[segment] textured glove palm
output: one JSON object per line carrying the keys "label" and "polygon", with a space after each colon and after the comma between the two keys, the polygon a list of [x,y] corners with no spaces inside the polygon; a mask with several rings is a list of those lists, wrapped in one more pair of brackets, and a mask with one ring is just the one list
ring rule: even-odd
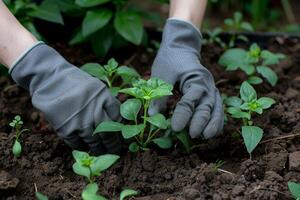
{"label": "textured glove palm", "polygon": [[[152,66],[152,77],[157,77],[166,81],[173,85],[178,81],[180,85],[180,90],[183,95],[181,99],[177,104],[171,120],[172,129],[175,131],[180,131],[189,125],[189,132],[191,137],[194,138],[203,134],[204,138],[210,138],[220,133],[223,127],[224,117],[222,102],[218,91],[215,86],[214,80],[211,74],[206,68],[202,66],[199,60],[200,59],[201,41],[202,38],[200,32],[191,24],[184,21],[173,19],[169,19],[164,27],[162,43]],[[152,114],[164,110],[166,107],[167,98],[163,98],[153,103],[148,114]]]}
{"label": "textured glove palm", "polygon": [[110,93],[105,84],[97,79],[92,77],[69,63],[53,49],[41,42],[27,52],[14,66],[11,71],[12,78],[21,86],[30,91],[32,98],[32,102],[35,107],[44,113],[47,119],[52,125],[57,132],[59,136],[63,138],[68,145],[75,149],[84,149],[87,144],[91,151],[97,154],[108,152],[111,153],[119,153],[121,146],[120,138],[116,135],[112,134],[99,135],[95,136],[92,135],[95,125],[103,121],[119,119],[119,103]]}

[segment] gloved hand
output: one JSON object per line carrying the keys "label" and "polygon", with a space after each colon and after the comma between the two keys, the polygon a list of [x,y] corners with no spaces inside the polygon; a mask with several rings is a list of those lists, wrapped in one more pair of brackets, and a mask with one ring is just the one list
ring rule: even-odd
{"label": "gloved hand", "polygon": [[[204,67],[201,64],[199,60],[200,58],[201,43],[202,37],[200,32],[190,23],[182,20],[174,19],[169,19],[164,27],[163,36],[160,48],[153,64],[151,76],[153,77],[157,77],[173,85],[179,81],[180,91],[183,95],[181,99],[177,104],[172,117],[171,122],[172,129],[175,131],[181,131],[187,126],[189,126],[189,133],[192,138],[198,137],[202,135],[207,139],[219,134],[222,130],[224,121],[224,113],[221,98],[219,92],[216,88],[212,74]],[[163,111],[166,107],[167,98],[163,98],[154,102],[149,109],[149,114],[151,115],[157,112]]]}
{"label": "gloved hand", "polygon": [[104,83],[82,71],[76,67],[67,62],[60,54],[50,47],[40,42],[24,53],[13,66],[9,71],[14,81],[29,91],[32,98],[32,102],[35,107],[44,113],[46,118],[54,128],[59,136],[71,147],[75,149],[84,149],[88,146],[93,153],[97,154],[106,153],[118,153],[121,149],[121,142],[118,134],[112,134],[92,135],[94,127],[99,123],[103,121],[110,120],[114,121],[119,119],[119,101],[112,96]]}

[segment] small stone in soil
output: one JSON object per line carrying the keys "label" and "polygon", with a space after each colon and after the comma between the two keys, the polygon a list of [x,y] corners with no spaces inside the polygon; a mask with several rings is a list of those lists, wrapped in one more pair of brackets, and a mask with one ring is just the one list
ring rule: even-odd
{"label": "small stone in soil", "polygon": [[291,171],[295,171],[300,172],[300,151],[295,151],[297,152],[290,153],[289,156],[289,170]]}

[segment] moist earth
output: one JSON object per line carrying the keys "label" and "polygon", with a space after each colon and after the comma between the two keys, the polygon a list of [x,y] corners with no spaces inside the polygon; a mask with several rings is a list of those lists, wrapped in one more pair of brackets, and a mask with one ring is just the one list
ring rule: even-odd
{"label": "moist earth", "polygon": [[[261,143],[254,152],[250,161],[241,137],[238,133],[239,124],[231,119],[226,124],[223,134],[216,138],[206,141],[199,139],[193,141],[193,150],[191,154],[186,153],[180,144],[176,144],[172,150],[165,151],[157,149],[139,153],[125,153],[117,164],[108,170],[97,180],[101,193],[109,199],[116,199],[123,188],[131,188],[139,191],[139,196],[131,199],[146,200],[198,200],[211,199],[215,200],[230,199],[238,200],[242,199],[279,200],[292,199],[287,187],[287,181],[300,182],[300,144],[300,92],[300,39],[294,39],[279,37],[266,41],[265,48],[275,52],[287,54],[287,59],[272,67],[279,75],[278,85],[274,88],[266,84],[258,87],[259,94],[276,99],[276,104],[262,116],[255,116],[254,122],[265,130],[265,134]],[[71,149],[65,145],[48,124],[41,113],[34,109],[31,104],[29,93],[20,88],[8,77],[0,77],[0,200],[34,200],[35,187],[50,198],[54,200],[69,199],[80,199],[80,193],[86,184],[85,179],[76,175],[72,171],[73,159],[71,155]],[[229,95],[238,95],[236,85],[240,84],[245,77],[242,72],[225,72],[223,68],[216,63],[223,51],[220,47],[213,45],[203,46],[201,58],[203,63],[214,75],[217,86],[222,93]],[[140,49],[130,55],[115,57],[119,62],[134,66],[144,77],[148,77],[153,54]],[[8,124],[18,113],[24,119],[25,127],[32,130],[21,135],[23,150],[22,156],[15,158],[12,154],[11,150],[14,134]],[[52,45],[57,49],[71,62],[78,66],[86,62],[100,62],[93,55],[79,48],[72,48],[59,43]],[[176,98],[169,100],[170,111],[175,106]],[[225,161],[223,165],[217,168],[215,163],[219,160]]]}

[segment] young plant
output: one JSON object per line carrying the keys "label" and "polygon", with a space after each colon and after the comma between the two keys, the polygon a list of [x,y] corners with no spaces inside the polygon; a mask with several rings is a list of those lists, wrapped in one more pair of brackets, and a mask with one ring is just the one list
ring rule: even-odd
{"label": "young plant", "polygon": [[[74,150],[72,153],[74,158],[76,162],[73,165],[73,171],[78,175],[86,177],[89,183],[82,192],[81,195],[83,199],[84,200],[106,200],[106,198],[102,196],[97,194],[99,188],[95,180],[96,176],[101,176],[101,173],[107,169],[115,163],[119,158],[119,156],[117,155],[108,154],[99,156],[98,157],[92,156],[85,152]],[[132,196],[137,194],[137,191],[129,189],[126,189],[121,192],[120,196],[120,200],[122,200],[126,198],[127,197]]]}
{"label": "young plant", "polygon": [[15,131],[15,140],[12,149],[13,154],[17,157],[21,155],[22,149],[22,147],[20,141],[20,135],[24,132],[29,131],[29,129],[22,129],[23,121],[22,121],[20,116],[18,115],[14,117],[14,118],[9,124]]}
{"label": "young plant", "polygon": [[250,46],[249,51],[239,48],[233,48],[226,51],[224,53],[219,60],[219,64],[225,67],[227,71],[234,71],[239,69],[245,72],[248,76],[247,82],[254,85],[257,84],[262,84],[263,80],[259,75],[266,79],[272,86],[275,86],[278,80],[276,73],[268,66],[271,65],[278,64],[281,59],[285,58],[285,55],[278,53],[273,53],[267,50],[263,50],[255,43]]}
{"label": "young plant", "polygon": [[225,161],[221,160],[217,160],[213,165],[212,169],[214,171],[212,172],[217,172],[225,163]]}
{"label": "young plant", "polygon": [[15,17],[19,20],[22,25],[26,28],[40,40],[43,38],[37,30],[34,24],[34,19],[36,18],[55,23],[63,24],[63,19],[59,9],[57,5],[51,0],[43,0],[41,4],[39,5],[38,5],[31,0],[4,0],[4,2]]}
{"label": "young plant", "polygon": [[248,82],[244,81],[240,88],[240,98],[235,96],[227,98],[224,102],[228,106],[227,111],[233,119],[234,118],[241,119],[242,121],[241,133],[247,150],[250,155],[251,160],[251,153],[256,147],[259,143],[263,136],[263,130],[259,127],[253,125],[252,117],[254,113],[261,115],[265,109],[269,108],[276,102],[272,98],[264,97],[258,98],[255,90]]}
{"label": "young plant", "polygon": [[288,186],[289,190],[293,196],[295,200],[300,200],[300,184],[293,182],[288,182]]}
{"label": "young plant", "polygon": [[233,18],[228,18],[224,20],[224,23],[226,27],[226,29],[232,32],[232,37],[231,35],[230,40],[228,46],[230,48],[234,47],[237,39],[248,42],[248,38],[246,36],[240,35],[237,33],[244,31],[251,32],[254,30],[252,26],[249,22],[243,21],[243,17],[242,13],[238,12],[235,12]]}
{"label": "young plant", "polygon": [[[130,85],[132,81],[140,77],[140,75],[132,68],[130,68],[126,66],[119,66],[118,62],[113,58],[111,58],[106,65],[102,66],[100,64],[94,63],[88,63],[82,66],[81,69],[86,72],[95,77],[103,81],[107,84],[113,95],[117,95],[120,89],[127,85]],[[115,81],[119,78],[123,79],[122,80],[122,84],[118,87],[114,86]]]}
{"label": "young plant", "polygon": [[[131,124],[124,124],[117,122],[108,121],[100,123],[95,129],[94,133],[109,134],[108,132],[121,132],[123,137],[127,139],[135,138],[135,141],[131,143],[129,147],[130,151],[135,152],[142,150],[147,150],[150,143],[154,143],[160,147],[166,149],[172,147],[172,141],[170,131],[168,131],[169,126],[170,122],[166,119],[164,115],[158,113],[152,116],[148,116],[148,109],[152,101],[159,98],[169,96],[167,95],[172,95],[173,86],[159,79],[155,78],[150,78],[152,79],[146,80],[140,79],[135,81],[132,88],[126,88],[119,91],[122,93],[124,93],[134,97],[125,101],[120,107],[120,112],[123,118],[133,123]],[[165,131],[165,135],[161,136],[161,131]],[[141,109],[142,111],[142,115],[139,115]]]}
{"label": "young plant", "polygon": [[34,182],[35,192],[36,190],[35,195],[35,196],[37,200],[48,200],[49,198],[45,195],[38,191],[36,184]]}
{"label": "young plant", "polygon": [[203,42],[204,45],[208,44],[212,44],[214,43],[218,44],[223,48],[227,47],[226,46],[226,45],[221,39],[219,36],[222,32],[223,31],[222,28],[218,27],[212,30],[213,31],[208,30],[207,32],[208,36],[208,39],[204,39]]}

